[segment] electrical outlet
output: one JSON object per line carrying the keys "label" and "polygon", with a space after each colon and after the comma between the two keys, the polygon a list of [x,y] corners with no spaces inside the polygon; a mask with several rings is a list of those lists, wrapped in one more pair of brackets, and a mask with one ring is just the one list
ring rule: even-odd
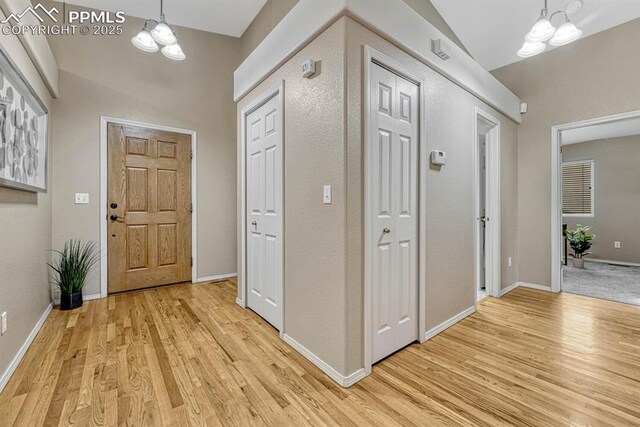
{"label": "electrical outlet", "polygon": [[621,249],[621,242],[619,241],[615,241],[614,244],[614,248],[617,249]]}
{"label": "electrical outlet", "polygon": [[508,257],[508,267],[511,268],[512,266],[512,257]]}
{"label": "electrical outlet", "polygon": [[3,312],[1,316],[1,322],[0,335],[4,335],[6,333],[7,329],[7,313],[5,312]]}

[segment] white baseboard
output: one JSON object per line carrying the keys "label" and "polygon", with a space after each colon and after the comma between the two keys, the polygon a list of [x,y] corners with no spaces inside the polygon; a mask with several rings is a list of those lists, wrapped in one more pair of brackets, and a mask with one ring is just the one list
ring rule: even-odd
{"label": "white baseboard", "polygon": [[585,261],[590,262],[602,263],[616,265],[627,266],[636,267],[640,267],[640,263],[616,261],[599,259],[585,258]]}
{"label": "white baseboard", "polygon": [[15,371],[23,357],[35,338],[51,311],[54,305],[52,301],[47,307],[40,318],[12,361],[0,378],[0,393],[2,391]]}
{"label": "white baseboard", "polygon": [[237,277],[239,275],[236,273],[229,273],[227,274],[217,275],[198,278],[193,281],[193,283],[201,283],[214,281],[218,281]]}
{"label": "white baseboard", "polygon": [[499,297],[501,297],[507,294],[521,285],[519,282],[516,282],[505,288],[501,290],[500,289]]}
{"label": "white baseboard", "polygon": [[517,282],[518,286],[533,289],[544,291],[551,292],[551,287],[532,283],[524,282]]}
{"label": "white baseboard", "polygon": [[425,333],[425,341],[430,339],[462,320],[468,316],[476,312],[476,308],[477,307],[473,306],[456,315],[437,326],[431,329]]}
{"label": "white baseboard", "polygon": [[100,293],[96,293],[96,294],[83,295],[83,301],[88,301],[97,299],[101,299],[102,297]]}
{"label": "white baseboard", "polygon": [[343,387],[348,388],[365,377],[366,377],[365,369],[363,368],[356,371],[348,376],[344,376],[337,371],[301,344],[296,341],[296,340],[285,333],[283,336],[283,340],[310,361],[327,375]]}

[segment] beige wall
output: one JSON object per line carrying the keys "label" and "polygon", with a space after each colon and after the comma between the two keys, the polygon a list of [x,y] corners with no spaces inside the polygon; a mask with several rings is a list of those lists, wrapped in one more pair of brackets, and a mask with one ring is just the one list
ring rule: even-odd
{"label": "beige wall", "polygon": [[[346,19],[341,19],[320,35],[239,102],[237,116],[247,104],[278,82],[284,80],[284,215],[286,219],[284,223],[284,280],[285,304],[284,331],[341,373],[348,373],[345,361],[345,279],[346,244],[345,221],[346,197],[345,191],[344,46]],[[318,58],[321,62],[321,72],[312,79],[304,79],[300,73],[301,64],[308,57]],[[327,206],[322,203],[322,191],[325,184],[333,184],[333,203]],[[241,212],[239,221],[244,220]],[[238,201],[241,193],[238,188]]]}
{"label": "beige wall", "polygon": [[529,103],[529,112],[523,116],[523,121],[518,130],[518,197],[520,280],[547,286],[551,285],[551,238],[550,234],[551,198],[551,127],[555,125],[640,109],[640,81],[634,72],[640,65],[639,57],[629,53],[635,51],[640,37],[640,19],[627,23],[541,55],[494,71],[494,75],[522,99]]}
{"label": "beige wall", "polygon": [[[501,141],[502,289],[518,281],[517,215],[517,125],[472,95],[353,20],[349,19],[347,29],[348,114],[347,177],[347,284],[347,373],[362,367],[363,353],[362,318],[363,296],[363,226],[362,105],[363,45],[369,45],[396,60],[410,72],[425,80],[427,153],[437,149],[447,152],[447,165],[440,170],[427,168],[426,257],[423,261],[426,265],[426,331],[431,329],[474,305],[475,298],[473,234],[475,225],[473,197],[474,185],[473,149],[474,107],[480,107],[501,121]],[[510,269],[506,263],[510,255],[515,263]]]}
{"label": "beige wall", "polygon": [[[52,199],[51,184],[51,170],[52,164],[49,158],[49,193],[32,193],[0,187],[0,313],[7,311],[8,325],[7,333],[0,337],[0,378],[4,374],[9,365],[42,315],[51,300],[46,262],[50,259],[48,251],[51,247],[51,203]],[[52,99],[44,83],[17,37],[0,35],[0,44],[6,50],[51,114]],[[49,156],[53,145],[53,138],[49,137]],[[52,122],[50,113],[49,132],[52,128]],[[5,18],[0,11],[0,20]]]}
{"label": "beige wall", "polygon": [[[268,0],[260,12],[242,36],[242,57],[246,58],[271,31],[293,7],[297,4],[298,0]],[[465,51],[467,50],[429,0],[403,0],[410,6],[429,21],[444,34]]]}
{"label": "beige wall", "polygon": [[[74,237],[99,241],[100,219],[100,189],[99,136],[100,115],[188,129],[197,131],[197,161],[198,277],[236,273],[236,220],[235,107],[232,96],[233,84],[232,73],[240,61],[239,39],[177,27],[178,38],[188,58],[182,62],[170,61],[159,53],[151,54],[141,52],[131,45],[130,38],[144,25],[141,19],[127,18],[123,36],[85,36],[51,37],[50,42],[60,68],[60,97],[54,102],[54,127],[53,140],[58,143],[53,152],[54,171],[53,246],[59,247],[68,239]],[[90,205],[75,205],[72,198],[75,192],[90,193]],[[100,291],[97,273],[90,279],[84,294],[94,294]]]}
{"label": "beige wall", "polygon": [[[349,18],[341,18],[239,102],[238,111],[280,80],[285,80],[285,271],[285,332],[342,374],[348,375],[363,367],[363,233],[362,106],[362,45],[366,43],[389,55],[426,80],[428,150],[441,149],[447,151],[450,161],[441,171],[428,170],[427,251],[427,280],[426,323],[427,331],[475,304],[473,229],[476,224],[473,214],[473,145],[474,107],[481,107],[498,117],[502,122],[503,214],[503,257],[512,256],[516,264],[510,269],[503,263],[503,288],[517,281],[517,220],[516,125],[467,92]],[[321,60],[321,73],[311,79],[303,79],[299,71],[302,62],[309,56]],[[323,205],[321,196],[323,184],[333,184],[333,205]]]}
{"label": "beige wall", "polygon": [[[575,229],[577,224],[592,226],[592,233],[597,235],[589,258],[623,262],[640,263],[640,171],[640,136],[627,137],[593,141],[563,146],[563,161],[584,160],[594,160],[594,218],[563,217],[570,229]],[[621,241],[621,249],[614,249],[614,241]]]}

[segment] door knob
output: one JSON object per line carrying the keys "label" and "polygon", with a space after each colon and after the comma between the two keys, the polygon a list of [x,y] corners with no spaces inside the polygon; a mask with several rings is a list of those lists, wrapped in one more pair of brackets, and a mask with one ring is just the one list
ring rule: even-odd
{"label": "door knob", "polygon": [[392,231],[387,227],[384,227],[382,231],[383,234],[388,234]]}
{"label": "door knob", "polygon": [[109,216],[109,219],[112,221],[117,221],[121,218],[118,215],[114,214],[113,214]]}
{"label": "door knob", "polygon": [[257,221],[252,221],[251,224],[252,226],[257,227]]}
{"label": "door knob", "polygon": [[116,209],[118,207],[117,203],[113,203],[113,201],[110,205],[111,210],[112,209]]}

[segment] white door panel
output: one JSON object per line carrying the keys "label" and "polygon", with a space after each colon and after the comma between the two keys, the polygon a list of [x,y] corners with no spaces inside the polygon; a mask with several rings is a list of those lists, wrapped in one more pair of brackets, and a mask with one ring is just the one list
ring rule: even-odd
{"label": "white door panel", "polygon": [[374,217],[371,222],[375,247],[373,251],[372,292],[373,301],[372,316],[374,324],[372,330],[372,362],[377,361],[418,339],[418,269],[417,258],[418,214],[417,210],[418,190],[418,86],[377,65],[372,65],[371,92],[371,109],[372,113],[370,150],[372,209]]}
{"label": "white door panel", "polygon": [[249,291],[246,305],[278,329],[282,326],[283,265],[282,220],[283,210],[282,151],[282,124],[280,106],[280,93],[247,116],[247,208],[246,217],[248,234],[247,255],[247,282]]}

